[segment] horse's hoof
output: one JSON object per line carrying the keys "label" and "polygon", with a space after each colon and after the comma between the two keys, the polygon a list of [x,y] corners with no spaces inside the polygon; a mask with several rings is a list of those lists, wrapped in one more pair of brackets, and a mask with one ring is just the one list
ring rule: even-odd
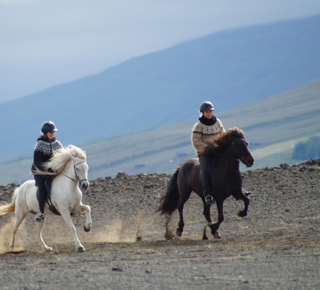
{"label": "horse's hoof", "polygon": [[181,232],[178,228],[176,231],[176,235],[179,237],[183,236],[182,235],[182,230]]}
{"label": "horse's hoof", "polygon": [[52,247],[48,247],[44,249],[46,250],[45,251],[49,252],[53,251],[53,248]]}
{"label": "horse's hoof", "polygon": [[78,247],[77,251],[78,249],[78,252],[85,252],[85,248],[83,247]]}
{"label": "horse's hoof", "polygon": [[89,223],[88,225],[84,225],[84,230],[85,232],[89,232],[91,228],[91,226]]}
{"label": "horse's hoof", "polygon": [[205,234],[202,239],[203,240],[208,240],[208,238]]}
{"label": "horse's hoof", "polygon": [[248,214],[246,212],[240,211],[238,213],[239,218],[240,217],[244,217]]}
{"label": "horse's hoof", "polygon": [[221,237],[220,233],[217,231],[213,234],[214,239],[215,238],[220,239]]}
{"label": "horse's hoof", "polygon": [[167,231],[165,235],[164,236],[165,239],[168,240],[173,240],[174,239],[174,235],[171,231]]}

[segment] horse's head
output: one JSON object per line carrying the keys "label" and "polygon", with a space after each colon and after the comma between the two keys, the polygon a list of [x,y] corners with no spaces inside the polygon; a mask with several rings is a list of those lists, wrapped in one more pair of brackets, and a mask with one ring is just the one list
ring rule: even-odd
{"label": "horse's head", "polygon": [[238,159],[248,167],[251,167],[254,163],[254,159],[250,152],[249,153],[248,144],[246,140],[241,138],[242,139],[237,139],[233,141],[232,142],[232,146],[236,155],[237,160]]}
{"label": "horse's head", "polygon": [[[61,148],[55,152],[53,156],[50,161],[44,164],[44,168],[52,168],[55,173],[51,175],[57,175],[61,174],[67,177],[71,180],[79,183],[81,188],[87,189],[90,184],[88,180],[88,171],[89,167],[86,161],[86,152],[77,147],[73,145],[69,145],[69,146],[65,148]],[[45,171],[39,174],[47,174]],[[73,165],[73,170],[71,169]]]}
{"label": "horse's head", "polygon": [[248,144],[245,138],[244,133],[243,131],[235,127],[228,130],[220,136],[219,140],[217,142],[218,146],[222,147],[225,146],[230,146],[231,149],[232,147],[232,153],[234,158],[239,160],[244,163],[247,167],[251,167],[254,163],[254,159],[250,152],[249,153]]}
{"label": "horse's head", "polygon": [[90,186],[90,184],[88,180],[88,173],[89,167],[85,160],[77,157],[72,156],[74,171],[77,182],[78,181],[81,188],[86,189]]}

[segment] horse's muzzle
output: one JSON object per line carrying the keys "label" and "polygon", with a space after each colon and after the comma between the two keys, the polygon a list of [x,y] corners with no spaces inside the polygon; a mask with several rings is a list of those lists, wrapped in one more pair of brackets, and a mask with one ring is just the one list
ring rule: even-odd
{"label": "horse's muzzle", "polygon": [[251,167],[254,163],[254,159],[251,155],[250,157],[245,158],[243,163],[248,167]]}
{"label": "horse's muzzle", "polygon": [[87,189],[90,185],[89,181],[85,180],[87,181],[82,181],[80,185],[82,189]]}

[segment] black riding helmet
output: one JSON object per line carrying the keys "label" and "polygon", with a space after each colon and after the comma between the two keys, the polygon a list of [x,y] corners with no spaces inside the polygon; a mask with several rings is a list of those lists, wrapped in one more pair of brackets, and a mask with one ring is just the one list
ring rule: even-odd
{"label": "black riding helmet", "polygon": [[55,125],[52,121],[47,121],[43,123],[41,127],[41,132],[45,133],[50,132],[54,132],[58,131],[58,130]]}
{"label": "black riding helmet", "polygon": [[203,111],[207,111],[208,110],[214,111],[214,107],[212,103],[208,101],[206,101],[202,103],[201,102],[200,109],[201,114]]}

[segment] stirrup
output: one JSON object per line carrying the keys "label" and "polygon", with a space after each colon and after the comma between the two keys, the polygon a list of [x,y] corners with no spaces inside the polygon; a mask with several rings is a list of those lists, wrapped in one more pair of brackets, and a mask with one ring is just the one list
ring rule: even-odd
{"label": "stirrup", "polygon": [[42,213],[38,213],[37,215],[36,213],[35,220],[37,222],[44,222],[44,214]]}
{"label": "stirrup", "polygon": [[210,205],[214,204],[215,200],[214,199],[211,195],[207,195],[206,197],[205,195],[205,201],[206,205]]}

